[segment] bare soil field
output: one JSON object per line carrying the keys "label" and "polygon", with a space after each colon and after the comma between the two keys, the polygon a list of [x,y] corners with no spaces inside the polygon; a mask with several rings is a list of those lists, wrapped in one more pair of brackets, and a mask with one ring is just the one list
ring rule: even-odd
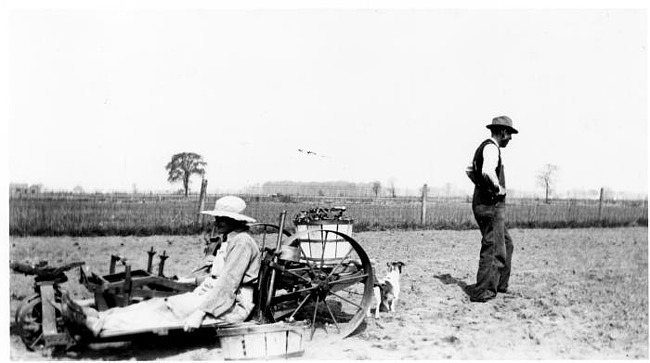
{"label": "bare soil field", "polygon": [[[385,262],[400,261],[406,263],[401,279],[401,293],[396,313],[381,313],[380,318],[367,318],[355,334],[345,340],[332,340],[319,330],[312,340],[305,343],[304,355],[298,359],[337,360],[434,359],[648,359],[648,228],[635,227],[603,229],[515,229],[510,231],[515,243],[510,291],[486,303],[471,303],[462,287],[474,283],[480,244],[479,230],[461,231],[394,231],[357,233],[353,236],[376,263],[377,276],[382,277],[386,274]],[[11,238],[10,259],[25,261],[48,260],[55,265],[84,259],[92,271],[107,273],[110,254],[140,254],[132,258],[132,265],[146,266],[146,251],[152,246],[171,255],[166,264],[166,275],[184,274],[189,264],[201,255],[202,245],[197,236],[157,236],[153,237],[107,237],[85,238],[63,237],[37,237]],[[10,360],[221,360],[224,356],[218,340],[205,337],[171,341],[164,338],[136,342],[95,345],[53,357],[27,351],[12,325],[10,339]],[[20,301],[31,294],[31,278],[11,272],[10,283],[11,320]],[[65,285],[78,298],[88,293],[76,282],[77,272],[72,270]]]}

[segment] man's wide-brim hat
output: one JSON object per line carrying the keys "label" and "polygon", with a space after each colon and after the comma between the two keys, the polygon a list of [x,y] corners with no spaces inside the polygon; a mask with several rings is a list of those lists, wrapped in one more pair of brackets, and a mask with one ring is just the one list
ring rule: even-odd
{"label": "man's wide-brim hat", "polygon": [[519,132],[511,125],[513,125],[512,120],[507,116],[498,116],[500,117],[495,117],[492,121],[492,123],[486,126],[488,129],[499,128],[504,128],[508,130],[513,134],[517,134]]}
{"label": "man's wide-brim hat", "polygon": [[238,197],[234,196],[225,196],[220,198],[215,202],[215,206],[213,210],[203,211],[200,213],[217,217],[226,217],[231,218],[235,220],[242,221],[249,223],[253,223],[257,221],[256,220],[246,215],[242,214],[246,207],[245,201]]}

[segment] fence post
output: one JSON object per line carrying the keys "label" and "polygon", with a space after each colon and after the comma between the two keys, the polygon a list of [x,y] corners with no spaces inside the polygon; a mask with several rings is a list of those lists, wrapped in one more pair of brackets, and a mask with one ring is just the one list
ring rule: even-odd
{"label": "fence post", "polygon": [[208,183],[207,179],[202,179],[200,195],[199,200],[199,205],[196,219],[196,223],[202,225],[203,223],[203,219],[204,215],[200,213],[204,208],[206,195],[207,183]]}
{"label": "fence post", "polygon": [[599,222],[601,220],[602,212],[603,196],[604,192],[604,188],[602,187],[601,186],[600,191],[599,205],[598,214],[598,218]]}
{"label": "fence post", "polygon": [[422,188],[421,212],[421,225],[425,226],[426,220],[426,215],[427,195],[427,184],[424,184]]}

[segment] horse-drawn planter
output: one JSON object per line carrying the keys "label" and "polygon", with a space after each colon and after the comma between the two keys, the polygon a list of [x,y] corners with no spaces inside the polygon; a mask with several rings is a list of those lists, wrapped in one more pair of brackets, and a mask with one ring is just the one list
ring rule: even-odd
{"label": "horse-drawn planter", "polygon": [[[277,325],[285,325],[288,332],[308,327],[312,338],[316,329],[322,329],[331,337],[343,338],[355,331],[364,320],[373,296],[373,274],[370,260],[360,244],[350,236],[353,221],[343,218],[323,219],[300,215],[294,220],[298,231],[292,235],[284,228],[286,212],[281,212],[279,225],[259,223],[251,225],[251,234],[258,240],[262,254],[261,265],[255,289],[256,308],[246,322],[233,325],[204,320],[201,330],[214,329],[217,336],[230,337],[237,333],[278,331]],[[15,315],[15,321],[27,349],[64,348],[93,342],[126,340],[143,333],[165,335],[173,331],[182,332],[182,326],[170,326],[148,331],[127,331],[89,336],[66,324],[61,314],[62,289],[60,285],[67,280],[65,271],[78,267],[81,283],[95,296],[91,299],[76,301],[81,305],[91,306],[100,311],[117,306],[125,306],[155,297],[168,296],[191,291],[197,286],[193,283],[186,283],[164,275],[165,254],[160,255],[157,274],[153,272],[153,257],[156,252],[151,247],[147,269],[132,269],[127,259],[112,255],[108,274],[103,276],[85,269],[81,261],[58,268],[49,267],[45,264],[33,266],[17,263],[10,265],[15,271],[36,276],[34,282],[35,294],[22,302]],[[213,238],[208,240],[206,254],[212,253],[212,249],[217,242]],[[124,271],[115,272],[119,261]],[[333,209],[339,216],[343,209]]]}

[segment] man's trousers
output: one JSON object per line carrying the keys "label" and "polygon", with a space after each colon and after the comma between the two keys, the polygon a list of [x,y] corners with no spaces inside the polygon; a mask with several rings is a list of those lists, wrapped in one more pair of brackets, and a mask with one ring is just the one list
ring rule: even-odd
{"label": "man's trousers", "polygon": [[473,290],[472,296],[479,296],[486,291],[490,291],[494,293],[507,291],[510,274],[513,250],[513,243],[508,231],[505,226],[505,205],[502,201],[494,205],[488,205],[473,203],[473,209],[474,215],[482,235],[481,246],[476,284]]}

